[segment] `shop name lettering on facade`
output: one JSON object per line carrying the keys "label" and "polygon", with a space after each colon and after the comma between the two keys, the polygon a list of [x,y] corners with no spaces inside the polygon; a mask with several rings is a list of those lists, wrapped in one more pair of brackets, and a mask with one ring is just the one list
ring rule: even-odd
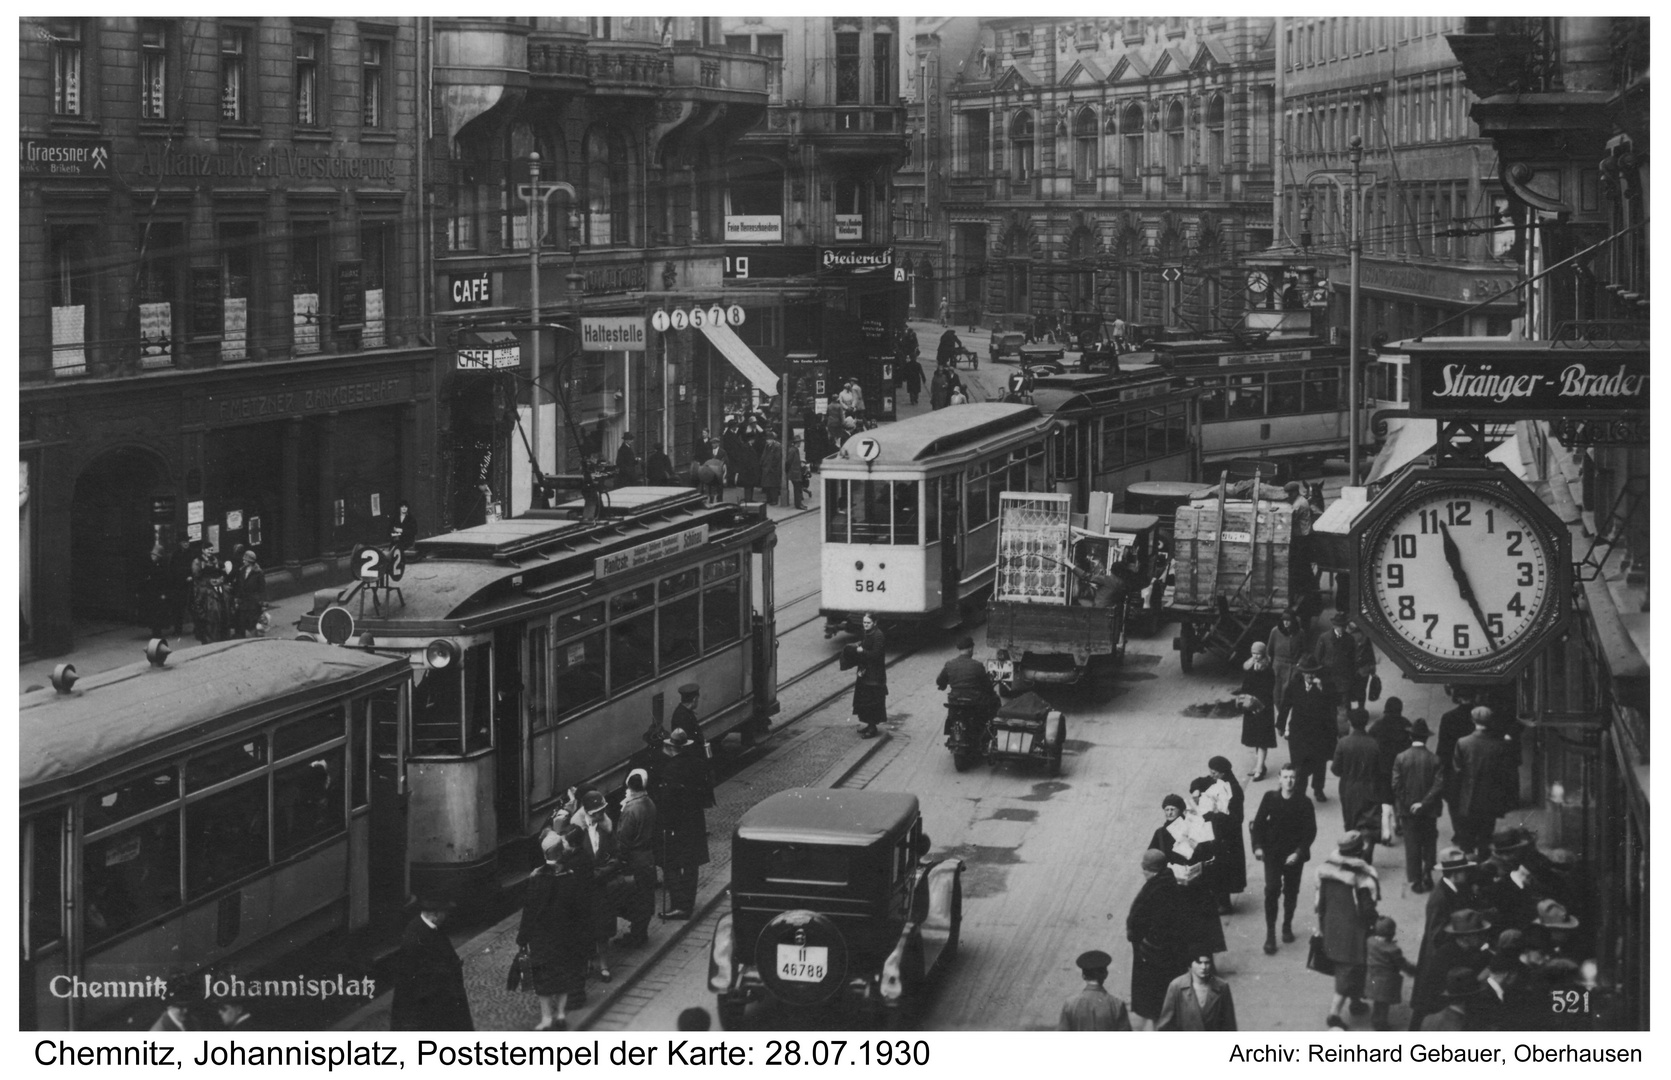
{"label": "shop name lettering on facade", "polygon": [[250,153],[238,148],[229,153],[194,153],[178,150],[149,149],[138,158],[137,174],[148,177],[289,177],[303,179],[375,180],[390,183],[395,182],[395,162],[392,158],[326,155],[299,153],[287,147],[277,146],[270,151]]}
{"label": "shop name lettering on facade", "polygon": [[401,399],[407,396],[404,379],[380,379],[327,387],[219,400],[216,404],[216,419],[220,421],[247,419],[271,415],[297,414]]}
{"label": "shop name lettering on facade", "polygon": [[1465,413],[1482,410],[1494,413],[1545,413],[1556,416],[1580,413],[1644,411],[1648,408],[1648,372],[1645,360],[1559,359],[1516,360],[1499,364],[1488,361],[1440,361],[1436,358],[1412,357],[1416,364],[1412,414]]}
{"label": "shop name lettering on facade", "polygon": [[894,248],[822,249],[819,266],[825,271],[858,272],[888,268],[893,264]]}
{"label": "shop name lettering on facade", "polygon": [[645,268],[640,262],[621,266],[592,268],[584,271],[583,290],[585,294],[593,294],[634,291],[643,291],[646,286]]}

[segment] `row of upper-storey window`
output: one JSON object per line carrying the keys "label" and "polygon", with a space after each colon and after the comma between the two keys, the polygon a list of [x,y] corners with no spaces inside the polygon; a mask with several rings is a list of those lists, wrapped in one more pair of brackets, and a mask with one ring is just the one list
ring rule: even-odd
{"label": "row of upper-storey window", "polygon": [[1475,97],[1467,91],[1460,71],[1444,70],[1406,76],[1392,80],[1389,93],[1364,94],[1360,89],[1288,99],[1283,119],[1284,142],[1288,154],[1321,154],[1346,151],[1353,136],[1361,136],[1367,151],[1480,138],[1478,128],[1468,114]]}
{"label": "row of upper-storey window", "polygon": [[[257,24],[221,22],[216,36],[182,34],[183,20],[141,20],[139,26],[138,85],[141,119],[156,121],[176,120],[182,110],[180,71],[201,69],[194,57],[212,41],[218,42],[220,120],[226,124],[251,124],[258,68],[253,47],[257,37]],[[92,19],[50,20],[45,29],[51,52],[53,84],[52,114],[57,117],[92,119],[86,73],[96,64],[99,40],[89,33]],[[329,32],[323,28],[296,28],[291,39],[291,81],[294,123],[302,127],[325,127],[325,95],[331,83]],[[359,34],[360,115],[363,128],[382,129],[390,127],[391,38]]]}
{"label": "row of upper-storey window", "polygon": [[1407,42],[1416,41],[1463,30],[1463,19],[1459,17],[1332,17],[1307,20],[1290,20],[1285,32],[1286,63],[1289,68],[1308,66],[1344,59]]}
{"label": "row of upper-storey window", "polygon": [[[1202,165],[1210,172],[1220,172],[1227,166],[1226,101],[1222,94],[1211,95],[1193,117],[1178,99],[1152,107],[1136,101],[1099,110],[1089,105],[1048,124],[1042,135],[1033,109],[1016,110],[1003,130],[1008,142],[1008,157],[993,152],[990,110],[968,110],[958,113],[958,174],[977,176],[1006,172],[1013,180],[1028,181],[1039,171],[1039,140],[1063,137],[1071,142],[1070,156],[1059,164],[1069,164],[1075,180],[1090,183],[1103,167],[1124,169],[1127,180],[1137,180],[1139,168],[1159,164],[1170,174],[1179,175],[1185,166]],[[1263,87],[1255,96],[1249,115],[1249,161],[1261,165],[1269,161],[1271,90]],[[1149,141],[1153,134],[1160,162],[1151,160]]]}
{"label": "row of upper-storey window", "polygon": [[[1432,261],[1479,263],[1508,257],[1514,237],[1512,230],[1503,227],[1507,219],[1507,198],[1466,177],[1438,180],[1398,180],[1384,175],[1380,184],[1365,191],[1361,239],[1368,254]],[[1350,237],[1350,220],[1333,185],[1307,189],[1286,188],[1282,200],[1282,224],[1289,238],[1318,252],[1344,254]]]}

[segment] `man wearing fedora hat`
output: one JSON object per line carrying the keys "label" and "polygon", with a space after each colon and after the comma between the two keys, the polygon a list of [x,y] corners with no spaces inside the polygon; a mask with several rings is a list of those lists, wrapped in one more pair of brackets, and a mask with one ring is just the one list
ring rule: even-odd
{"label": "man wearing fedora hat", "polygon": [[1447,973],[1444,987],[1439,996],[1445,1007],[1421,1020],[1419,1030],[1426,1032],[1475,1031],[1469,1016],[1470,1003],[1478,1000],[1482,990],[1474,971],[1467,967],[1459,967]]}
{"label": "man wearing fedora hat", "polygon": [[1440,882],[1430,891],[1425,907],[1423,937],[1418,953],[1418,963],[1426,960],[1441,938],[1443,929],[1453,912],[1473,906],[1475,891],[1472,883],[1477,864],[1474,859],[1459,849],[1452,847],[1441,852],[1438,857],[1438,868],[1441,874]]}
{"label": "man wearing fedora hat", "polygon": [[1392,764],[1391,784],[1394,804],[1403,833],[1406,858],[1406,876],[1412,893],[1424,893],[1433,887],[1431,875],[1435,864],[1438,816],[1442,808],[1443,771],[1437,757],[1425,744],[1430,734],[1425,718],[1418,718],[1410,726],[1410,745],[1397,755]]}
{"label": "man wearing fedora hat", "polygon": [[1300,663],[1278,719],[1279,732],[1285,732],[1289,742],[1291,758],[1301,791],[1309,783],[1318,802],[1327,802],[1324,790],[1327,765],[1336,744],[1336,696],[1326,683],[1324,666],[1316,657],[1308,657]]}
{"label": "man wearing fedora hat", "polygon": [[1108,992],[1105,987],[1112,958],[1102,950],[1090,950],[1079,955],[1075,962],[1085,980],[1082,989],[1062,1006],[1057,1030],[1066,1031],[1131,1031],[1129,1012],[1126,1003]]}
{"label": "man wearing fedora hat", "polygon": [[202,1022],[195,1011],[201,1000],[198,981],[187,975],[176,975],[166,982],[163,1012],[151,1026],[149,1030],[165,1032],[205,1030],[209,1026]]}
{"label": "man wearing fedora hat", "polygon": [[1440,940],[1419,964],[1411,996],[1411,1030],[1418,1030],[1421,1018],[1442,1008],[1441,992],[1447,982],[1447,973],[1457,968],[1465,968],[1477,976],[1489,959],[1488,936],[1493,927],[1490,921],[1480,912],[1470,907],[1452,912],[1448,921],[1440,930]]}
{"label": "man wearing fedora hat", "polygon": [[1530,839],[1519,830],[1507,829],[1494,834],[1490,842],[1491,857],[1489,863],[1499,869],[1498,877],[1484,891],[1487,904],[1496,911],[1501,921],[1509,926],[1524,927],[1536,923],[1538,903],[1548,895],[1523,858],[1523,851],[1532,845]]}

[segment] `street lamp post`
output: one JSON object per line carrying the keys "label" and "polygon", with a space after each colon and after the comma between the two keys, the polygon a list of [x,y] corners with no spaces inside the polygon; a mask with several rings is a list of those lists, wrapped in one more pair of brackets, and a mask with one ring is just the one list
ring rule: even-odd
{"label": "street lamp post", "polygon": [[1348,437],[1348,466],[1352,484],[1358,483],[1361,416],[1358,357],[1360,333],[1359,303],[1363,197],[1367,189],[1380,184],[1379,176],[1362,171],[1363,143],[1361,136],[1353,135],[1349,142],[1348,158],[1351,170],[1317,170],[1306,176],[1305,185],[1309,186],[1316,178],[1332,180],[1346,204],[1351,217],[1349,246],[1350,280],[1349,288]]}

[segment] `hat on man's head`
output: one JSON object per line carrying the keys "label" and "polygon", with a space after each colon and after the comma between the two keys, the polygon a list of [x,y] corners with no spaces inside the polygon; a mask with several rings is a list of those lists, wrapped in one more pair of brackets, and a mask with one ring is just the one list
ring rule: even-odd
{"label": "hat on man's head", "polygon": [[1452,912],[1447,923],[1443,929],[1452,936],[1481,935],[1490,931],[1493,925],[1477,910],[1465,908]]}
{"label": "hat on man's head", "polygon": [[1340,854],[1350,856],[1360,855],[1364,849],[1364,836],[1362,832],[1355,830],[1351,830],[1342,835],[1337,842],[1337,850]]}
{"label": "hat on man's head", "polygon": [[1348,625],[1349,619],[1345,612],[1337,610],[1331,617],[1331,621],[1333,625],[1343,627]]}
{"label": "hat on man's head", "polygon": [[1145,851],[1141,858],[1141,869],[1146,872],[1158,872],[1165,869],[1168,861],[1164,852],[1158,849],[1150,848]]}
{"label": "hat on man's head", "polygon": [[1425,742],[1432,735],[1425,718],[1417,718],[1411,723],[1410,735],[1413,742]]}
{"label": "hat on man's head", "polygon": [[1301,659],[1297,667],[1298,671],[1303,674],[1310,675],[1322,674],[1323,668],[1322,663],[1315,657],[1309,655]]}
{"label": "hat on man's head", "polygon": [[257,561],[257,555],[255,551],[246,549],[242,555],[243,561],[252,563]]}
{"label": "hat on man's head", "polygon": [[1532,838],[1523,829],[1511,828],[1496,832],[1491,838],[1490,849],[1494,855],[1508,856],[1512,857],[1523,855],[1533,845]]}
{"label": "hat on man's head", "polygon": [[1099,970],[1105,972],[1111,966],[1112,958],[1109,954],[1100,950],[1089,950],[1079,955],[1075,961],[1076,966],[1084,973],[1088,975],[1092,972]]}
{"label": "hat on man's head", "polygon": [[1438,867],[1442,873],[1454,872],[1475,867],[1477,863],[1459,848],[1451,847],[1442,851],[1439,856]]}
{"label": "hat on man's head", "polygon": [[1466,967],[1454,967],[1447,973],[1445,987],[1440,996],[1448,999],[1464,999],[1480,994],[1483,989],[1479,983],[1477,976],[1473,969]]}
{"label": "hat on man's head", "polygon": [[682,751],[693,743],[688,731],[682,728],[675,728],[666,741],[666,745]]}
{"label": "hat on man's head", "polygon": [[1296,481],[1289,481],[1284,486],[1284,491],[1289,494],[1296,494],[1301,493],[1303,489],[1301,484]]}
{"label": "hat on man's head", "polygon": [[701,688],[699,684],[693,682],[681,685],[678,689],[679,694],[683,697],[695,696],[699,694]]}
{"label": "hat on man's head", "polygon": [[588,789],[583,793],[581,798],[582,806],[589,812],[603,809],[606,804],[605,796],[596,789]]}
{"label": "hat on man's head", "polygon": [[1537,907],[1537,924],[1548,929],[1573,929],[1579,927],[1579,921],[1559,902],[1553,899],[1539,900]]}

